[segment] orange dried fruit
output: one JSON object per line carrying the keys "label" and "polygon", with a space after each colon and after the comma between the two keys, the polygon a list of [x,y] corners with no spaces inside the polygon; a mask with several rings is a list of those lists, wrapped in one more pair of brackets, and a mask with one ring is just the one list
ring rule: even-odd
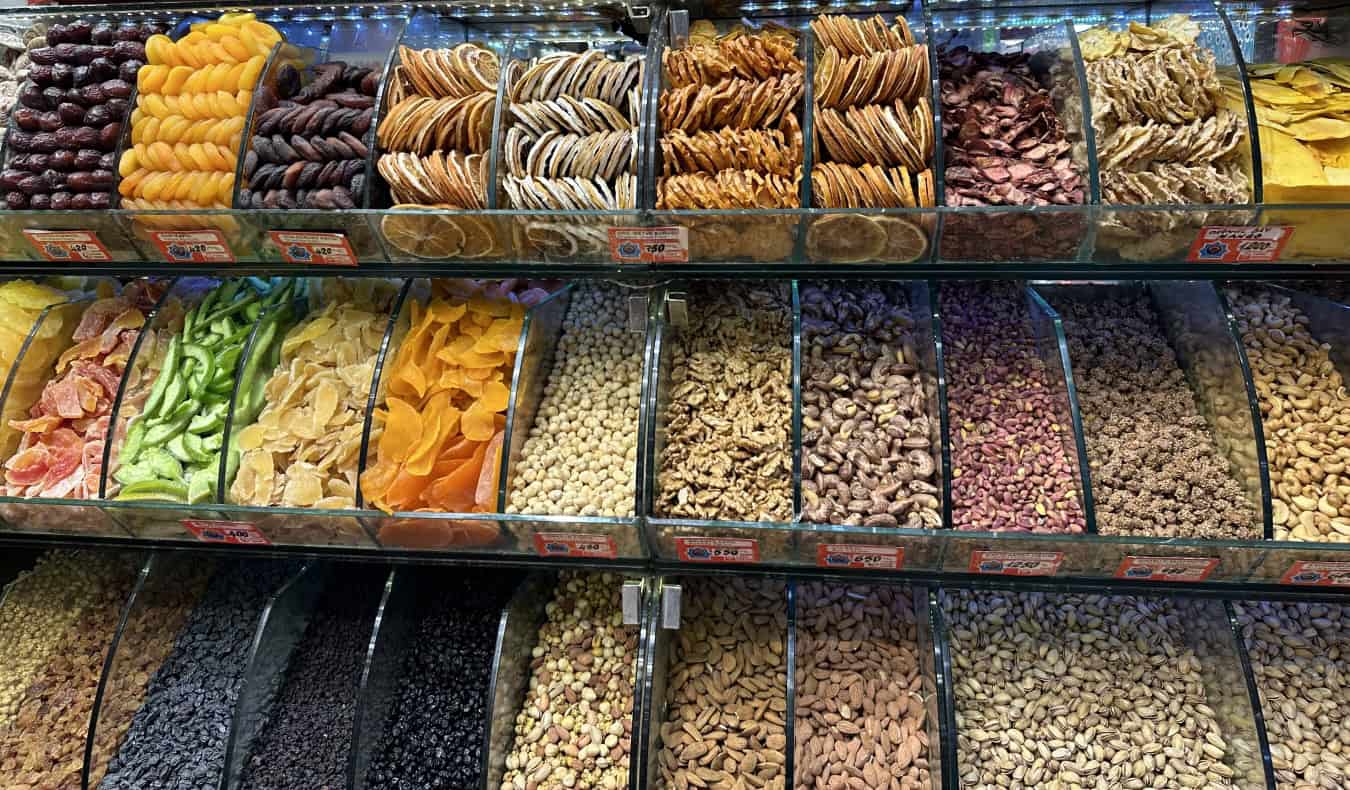
{"label": "orange dried fruit", "polygon": [[395,461],[403,461],[422,433],[422,416],[407,402],[397,397],[390,397],[387,401],[388,412],[385,421],[384,430],[378,445],[379,458]]}

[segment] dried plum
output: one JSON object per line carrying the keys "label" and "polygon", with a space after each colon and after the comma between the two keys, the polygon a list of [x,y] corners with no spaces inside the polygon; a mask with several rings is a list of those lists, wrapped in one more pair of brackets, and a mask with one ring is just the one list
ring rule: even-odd
{"label": "dried plum", "polygon": [[102,160],[102,153],[93,149],[86,148],[77,151],[74,161],[74,168],[78,170],[93,170],[99,167]]}
{"label": "dried plum", "polygon": [[31,132],[40,130],[39,113],[31,108],[21,107],[15,111],[13,117],[15,125],[20,129]]}
{"label": "dried plum", "polygon": [[313,99],[330,93],[341,78],[344,69],[347,65],[339,60],[327,63],[320,64],[313,66],[314,79],[300,91],[296,98],[302,101],[309,101]]}
{"label": "dried plum", "polygon": [[51,208],[51,200],[50,195],[43,193],[36,193],[31,196],[29,202],[29,208],[35,210],[47,210]]}
{"label": "dried plum", "polygon": [[108,80],[104,82],[99,86],[104,96],[108,98],[115,98],[128,99],[131,95],[134,83],[134,76],[132,80],[114,79]]}
{"label": "dried plum", "polygon": [[64,102],[58,106],[56,111],[60,121],[67,125],[77,126],[83,123],[86,112],[83,106],[74,103]]}
{"label": "dried plum", "polygon": [[140,41],[134,40],[124,40],[114,43],[112,51],[112,58],[120,62],[130,60],[144,61],[146,55],[144,46]]}
{"label": "dried plum", "polygon": [[91,33],[91,43],[104,45],[114,43],[115,29],[111,22],[105,20],[101,20],[93,26]]}
{"label": "dried plum", "polygon": [[28,54],[30,61],[35,64],[44,65],[52,65],[62,60],[55,47],[42,47],[36,49],[30,50]]}
{"label": "dried plum", "polygon": [[72,194],[62,191],[52,193],[50,197],[50,207],[54,210],[69,210]]}
{"label": "dried plum", "polygon": [[29,203],[27,196],[21,192],[15,191],[11,191],[6,193],[5,197],[6,207],[12,210],[21,210],[27,208]]}
{"label": "dried plum", "polygon": [[296,95],[301,89],[301,76],[299,71],[294,65],[287,63],[278,71],[276,79],[276,89],[280,98],[288,99]]}
{"label": "dried plum", "polygon": [[38,123],[40,131],[49,132],[54,132],[62,128],[64,124],[58,112],[46,112],[38,115]]}
{"label": "dried plum", "polygon": [[100,82],[118,77],[118,67],[111,59],[105,58],[97,58],[89,63],[89,80]]}
{"label": "dried plum", "polygon": [[10,169],[0,172],[0,190],[9,191],[17,190],[21,182],[30,175],[22,170]]}

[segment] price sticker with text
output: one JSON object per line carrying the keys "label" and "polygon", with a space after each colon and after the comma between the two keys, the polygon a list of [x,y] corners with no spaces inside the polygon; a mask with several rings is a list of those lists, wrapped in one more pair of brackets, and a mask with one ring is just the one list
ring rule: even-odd
{"label": "price sticker with text", "polygon": [[753,539],[693,537],[676,537],[675,541],[677,557],[682,561],[700,563],[719,563],[752,564],[759,562],[759,552],[758,541]]}
{"label": "price sticker with text", "polygon": [[1063,559],[1063,552],[1020,552],[985,550],[972,550],[969,566],[969,572],[979,574],[1017,576],[1052,576],[1057,573]]}
{"label": "price sticker with text", "polygon": [[1201,263],[1239,263],[1279,261],[1282,253],[1294,230],[1292,226],[1205,226],[1200,229],[1188,252],[1187,261]]}
{"label": "price sticker with text", "polygon": [[613,559],[617,557],[617,551],[612,537],[605,535],[592,535],[577,533],[536,533],[533,537],[534,546],[537,554],[542,557],[565,558],[600,558]]}
{"label": "price sticker with text", "polygon": [[165,261],[171,263],[234,263],[236,259],[226,241],[224,235],[220,230],[210,229],[195,231],[150,231],[150,236],[154,244],[160,251]]}
{"label": "price sticker with text", "polygon": [[258,527],[248,522],[217,520],[203,520],[185,519],[180,523],[201,542],[237,545],[271,545],[271,543]]}
{"label": "price sticker with text", "polygon": [[1321,586],[1350,586],[1350,562],[1295,561],[1280,580],[1282,584]]}
{"label": "price sticker with text", "polygon": [[47,261],[68,263],[73,262],[111,262],[111,256],[108,250],[92,231],[53,231],[24,229],[23,233],[37,253]]}
{"label": "price sticker with text", "polygon": [[616,263],[685,263],[689,261],[688,246],[688,229],[677,226],[642,228],[612,227],[608,229],[611,257]]}
{"label": "price sticker with text", "polygon": [[816,563],[818,567],[829,568],[900,570],[903,564],[904,548],[897,547],[851,544],[819,544],[817,548]]}
{"label": "price sticker with text", "polygon": [[273,230],[268,232],[272,242],[276,245],[285,261],[292,264],[343,266],[357,266],[357,260],[344,234],[328,232],[305,232]]}
{"label": "price sticker with text", "polygon": [[1113,575],[1118,579],[1178,582],[1198,582],[1206,580],[1219,563],[1219,558],[1183,557],[1126,556]]}

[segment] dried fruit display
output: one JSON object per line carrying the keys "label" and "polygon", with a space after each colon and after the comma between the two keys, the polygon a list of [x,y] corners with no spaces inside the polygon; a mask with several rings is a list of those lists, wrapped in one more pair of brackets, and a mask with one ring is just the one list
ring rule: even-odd
{"label": "dried fruit display", "polygon": [[[75,316],[72,310],[60,309],[49,311],[27,349],[24,344],[45,308],[67,301],[68,295],[58,290],[26,280],[16,280],[0,284],[0,347],[0,368],[7,377],[12,377],[0,417],[0,454],[7,458],[13,454],[21,438],[19,429],[10,427],[11,421],[24,419],[30,406],[37,401],[51,367],[67,346]],[[21,353],[23,357],[23,364],[15,370]]]}
{"label": "dried fruit display", "polygon": [[[372,441],[371,462],[360,478],[363,499],[386,513],[422,511],[453,513],[493,512],[497,504],[501,453],[513,368],[527,307],[525,300],[537,298],[533,288],[524,299],[514,296],[507,286],[472,295],[456,294],[432,298],[426,305],[415,299],[409,300],[410,330],[387,362],[382,374],[380,405],[373,416],[372,430],[381,429],[378,442]],[[488,544],[497,539],[497,525],[488,522],[393,518],[382,523],[378,536],[386,545],[433,546]]]}
{"label": "dried fruit display", "polygon": [[[265,404],[256,422],[246,425],[235,422],[240,430],[233,446],[241,453],[238,474],[229,490],[229,501],[237,504],[316,508],[354,508],[364,417],[379,350],[389,321],[388,310],[393,288],[388,282],[366,279],[347,284],[338,280],[322,298],[326,306],[292,329],[281,343],[280,360],[263,387]],[[379,431],[374,431],[370,441],[379,442]]]}
{"label": "dried fruit display", "polygon": [[7,135],[9,156],[0,180],[7,209],[82,210],[110,208],[114,181],[115,151],[130,110],[130,98],[139,68],[145,63],[144,41],[167,30],[167,25],[152,21],[125,21],[115,27],[111,21],[80,18],[68,24],[53,24],[46,30],[45,46],[30,48],[28,78],[18,94],[20,106],[13,115],[14,130]]}
{"label": "dried fruit display", "polygon": [[[264,294],[253,280],[230,280],[211,291],[185,315],[183,330],[172,338],[158,376],[139,414],[130,422],[112,474],[121,487],[116,499],[126,501],[162,501],[192,503],[215,501],[225,425],[233,394],[236,419],[248,424],[261,407],[263,381],[259,369],[278,343],[284,308],[293,297],[295,282],[290,280]],[[225,484],[230,482],[236,460],[232,453]],[[256,327],[257,332],[247,359],[243,355]]]}
{"label": "dried fruit display", "polygon": [[[935,181],[930,166],[935,144],[928,47],[917,42],[902,15],[889,27],[880,14],[865,20],[823,14],[810,22],[818,43],[814,81],[815,144],[819,152],[811,175],[813,205],[825,208],[913,208],[936,206]],[[927,234],[917,223],[902,217],[877,218],[854,214],[824,216],[811,224],[806,237],[806,250],[814,259],[845,263],[868,261],[911,262],[927,251]]]}
{"label": "dried fruit display", "polygon": [[[974,52],[963,46],[938,51],[944,148],[945,205],[950,206],[1072,206],[1087,202],[1086,166],[1075,160],[1073,140],[1065,117],[1076,98],[1066,86],[1065,70],[1027,52],[1008,53]],[[1086,230],[1084,219],[1076,213],[1056,212],[1038,215],[1028,213],[953,215],[945,225],[942,254],[949,258],[991,260],[1073,258]]]}
{"label": "dried fruit display", "polygon": [[[1152,27],[1133,22],[1121,32],[1097,26],[1079,35],[1088,81],[1104,205],[1246,203],[1250,198],[1249,177],[1242,162],[1249,154],[1245,115],[1229,108],[1218,75],[1215,53],[1197,44],[1201,26],[1184,15],[1171,15]],[[1209,218],[1205,212],[1105,212],[1099,230],[1098,245],[1130,260],[1152,260],[1179,253],[1191,243],[1200,224],[1222,224],[1222,213]]]}
{"label": "dried fruit display", "polygon": [[[483,211],[488,205],[489,153],[500,62],[496,52],[478,44],[464,43],[450,49],[414,49],[401,45],[388,89],[387,106],[376,134],[380,154],[376,167],[392,193],[395,209],[435,208]],[[429,258],[480,258],[503,253],[503,242],[494,226],[482,217],[403,214],[385,216],[381,221],[382,234],[391,245],[406,255]]]}
{"label": "dried fruit display", "polygon": [[[782,209],[799,207],[803,139],[797,112],[804,92],[804,62],[798,55],[797,32],[771,24],[754,31],[738,25],[720,35],[711,22],[702,19],[692,25],[687,47],[663,51],[663,90],[658,102],[662,171],[657,182],[656,208],[670,210],[697,209]],[[782,217],[677,220],[689,228],[690,260],[745,258],[761,261],[783,260],[791,254],[795,239],[794,222]],[[728,143],[747,143],[750,147],[743,153],[728,154],[722,149]]]}
{"label": "dried fruit display", "polygon": [[130,209],[231,208],[237,157],[253,93],[271,49],[282,37],[272,26],[258,21],[253,13],[226,13],[213,22],[193,23],[191,32],[176,42],[163,35],[153,36],[145,42],[146,65],[137,74],[138,95],[128,147],[119,162],[121,206]]}
{"label": "dried fruit display", "polygon": [[165,283],[137,279],[128,284],[119,296],[109,296],[92,302],[84,309],[72,336],[73,345],[61,352],[37,401],[28,409],[28,419],[10,421],[8,426],[23,433],[17,452],[4,463],[5,492],[7,496],[87,499],[98,497],[110,416],[124,372],[145,320],[164,292]]}
{"label": "dried fruit display", "polygon": [[[637,208],[637,168],[642,58],[637,53],[614,58],[595,47],[579,53],[557,52],[525,61],[515,60],[508,63],[507,78],[510,117],[502,154],[506,170],[503,186],[509,207],[524,209],[621,210]],[[523,247],[553,258],[596,255],[609,250],[608,228],[615,220],[590,221],[520,218],[515,231]],[[605,118],[604,128],[575,128],[572,117]],[[569,104],[585,106],[586,114],[563,111]]]}
{"label": "dried fruit display", "polygon": [[278,68],[274,88],[260,95],[250,144],[244,159],[242,175],[248,185],[240,189],[236,204],[240,208],[267,209],[356,209],[363,205],[369,136],[380,74],[378,70],[335,61],[312,66],[313,79],[302,87],[301,70],[289,62]]}

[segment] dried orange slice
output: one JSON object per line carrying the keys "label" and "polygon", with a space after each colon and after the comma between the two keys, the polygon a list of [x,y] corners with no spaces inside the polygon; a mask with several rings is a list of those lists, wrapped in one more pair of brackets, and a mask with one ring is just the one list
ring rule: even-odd
{"label": "dried orange slice", "polygon": [[[388,214],[381,220],[381,231],[388,243],[403,253],[421,258],[445,258],[459,256],[464,248],[466,237],[459,224],[445,214],[422,212],[420,213]],[[424,209],[428,207],[411,204],[394,205],[394,210]]]}

